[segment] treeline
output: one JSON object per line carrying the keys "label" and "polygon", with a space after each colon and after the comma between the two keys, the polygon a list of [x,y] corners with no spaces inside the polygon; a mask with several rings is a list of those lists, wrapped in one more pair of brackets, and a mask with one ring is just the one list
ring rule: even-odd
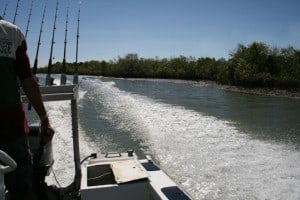
{"label": "treeline", "polygon": [[[79,74],[84,75],[91,75],[130,78],[153,78],[174,79],[197,80],[208,80],[215,81],[220,83],[248,87],[276,87],[290,89],[300,89],[300,51],[292,47],[282,48],[272,48],[263,43],[255,42],[247,46],[239,44],[235,52],[230,54],[229,60],[205,57],[199,58],[181,56],[167,59],[151,58],[139,58],[137,54],[129,54],[124,57],[119,57],[118,59],[109,61],[90,61],[78,63]],[[52,70],[53,73],[61,73],[62,63],[58,62],[53,65]],[[74,63],[67,63],[67,74],[74,74]],[[48,68],[40,68],[38,73],[46,73]]]}

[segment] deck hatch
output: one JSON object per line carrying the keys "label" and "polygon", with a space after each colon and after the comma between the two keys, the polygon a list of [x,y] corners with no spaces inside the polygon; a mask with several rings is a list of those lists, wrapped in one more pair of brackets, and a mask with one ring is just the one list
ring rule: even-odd
{"label": "deck hatch", "polygon": [[111,167],[115,177],[116,182],[119,184],[133,181],[138,180],[144,179],[149,177],[149,175],[142,165],[135,160],[133,159],[129,159],[131,160],[127,160],[115,162],[111,164]]}

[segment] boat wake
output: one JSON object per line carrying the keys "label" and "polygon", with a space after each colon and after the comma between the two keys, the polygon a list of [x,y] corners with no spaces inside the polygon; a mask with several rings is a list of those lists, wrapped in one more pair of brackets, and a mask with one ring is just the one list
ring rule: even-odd
{"label": "boat wake", "polygon": [[[299,199],[299,191],[294,188],[300,188],[299,163],[300,152],[290,147],[269,142],[251,139],[240,131],[237,125],[232,122],[226,121],[183,107],[160,102],[149,97],[120,90],[113,81],[104,79],[91,79],[87,78],[81,80],[79,111],[81,154],[88,155],[93,152],[111,151],[110,147],[115,148],[121,147],[124,142],[124,135],[131,140],[131,144],[124,143],[134,149],[137,142],[142,149],[141,155],[150,154],[170,176],[196,199]],[[54,166],[56,173],[65,177],[60,181],[65,185],[73,179],[72,169],[73,157],[69,151],[71,143],[71,127],[68,107],[67,102],[47,103],[51,121],[57,131],[54,141],[54,146],[56,162]],[[89,118],[91,123],[87,127],[83,118]],[[107,125],[100,130],[94,131],[101,125]],[[106,132],[110,132],[115,135],[106,136]],[[90,104],[90,108],[85,107]]]}

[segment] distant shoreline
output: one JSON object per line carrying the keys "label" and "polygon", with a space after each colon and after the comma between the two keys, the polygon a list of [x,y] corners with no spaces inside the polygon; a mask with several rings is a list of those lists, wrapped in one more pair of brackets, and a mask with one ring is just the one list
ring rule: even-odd
{"label": "distant shoreline", "polygon": [[280,97],[294,99],[300,99],[300,91],[275,88],[246,88],[241,86],[237,86],[229,85],[219,84],[213,81],[205,80],[207,81],[201,80],[193,80],[171,79],[149,78],[126,78],[112,77],[104,76],[84,75],[79,75],[82,76],[87,76],[102,77],[119,79],[136,80],[140,80],[158,82],[169,82],[187,84],[191,84],[202,87],[210,87],[225,90],[249,94],[267,96]]}
{"label": "distant shoreline", "polygon": [[274,88],[247,88],[239,86],[225,85],[219,84],[213,81],[201,81],[203,80],[198,81],[190,80],[170,79],[166,79],[148,78],[126,78],[124,79],[133,80],[141,80],[157,82],[166,82],[183,83],[187,83],[199,86],[211,87],[235,92],[239,92],[249,94],[262,95],[266,96],[281,97],[295,99],[300,99],[300,91],[291,91],[282,89]]}

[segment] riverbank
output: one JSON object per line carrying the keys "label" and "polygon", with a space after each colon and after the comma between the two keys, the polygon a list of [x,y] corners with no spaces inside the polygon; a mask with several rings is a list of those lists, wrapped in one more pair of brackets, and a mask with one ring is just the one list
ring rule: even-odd
{"label": "riverbank", "polygon": [[165,82],[184,83],[193,84],[197,86],[201,86],[217,88],[219,89],[232,91],[234,92],[238,92],[250,94],[261,95],[269,96],[280,97],[295,99],[300,99],[300,91],[296,91],[280,89],[276,88],[247,88],[239,86],[225,85],[219,84],[213,81],[195,81],[189,80],[169,79],[161,79],[141,78],[128,78],[128,80],[141,80],[159,82]]}

